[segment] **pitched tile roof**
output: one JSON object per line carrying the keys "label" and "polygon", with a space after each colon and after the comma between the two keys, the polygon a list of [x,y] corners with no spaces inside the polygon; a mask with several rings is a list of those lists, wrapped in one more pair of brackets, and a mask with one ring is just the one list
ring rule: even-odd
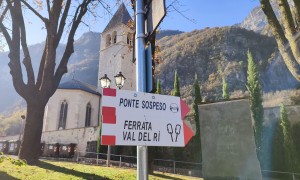
{"label": "pitched tile roof", "polygon": [[101,93],[97,92],[96,87],[86,83],[73,79],[72,80],[62,83],[58,86],[58,89],[72,89],[85,91],[93,94],[100,95],[100,94]]}
{"label": "pitched tile roof", "polygon": [[125,24],[126,25],[130,19],[131,21],[132,19],[129,13],[124,4],[125,3],[122,3],[119,8],[110,21],[106,27],[103,31],[104,32],[109,30],[121,24]]}

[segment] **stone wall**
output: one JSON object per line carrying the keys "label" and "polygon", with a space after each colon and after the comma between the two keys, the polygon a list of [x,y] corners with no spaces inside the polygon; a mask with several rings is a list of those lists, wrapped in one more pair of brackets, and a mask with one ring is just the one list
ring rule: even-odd
{"label": "stone wall", "polygon": [[49,100],[46,106],[45,110],[43,127],[43,131],[53,131],[58,130],[59,117],[61,104],[65,99],[68,104],[68,108],[66,124],[66,129],[80,128],[85,127],[86,109],[87,104],[90,103],[91,105],[91,121],[90,126],[99,126],[99,116],[100,96],[86,92],[81,90],[61,89],[57,89],[55,93]]}
{"label": "stone wall", "polygon": [[[269,126],[275,122],[279,121],[280,119],[280,108],[279,106],[277,107],[265,108],[264,111],[264,124],[265,126]],[[298,105],[299,106],[295,105],[297,106],[286,106],[286,109],[288,114],[288,118],[291,123],[291,125],[293,125],[298,122],[300,122],[300,106]]]}
{"label": "stone wall", "polygon": [[[85,152],[86,150],[87,142],[90,141],[97,141],[97,140],[99,136],[100,129],[99,125],[94,127],[80,128],[71,129],[56,131],[51,131],[43,132],[41,140],[41,142],[50,143],[55,143],[66,144],[73,143],[77,144],[77,148],[76,151],[79,152]],[[85,153],[81,153],[82,156]]]}
{"label": "stone wall", "polygon": [[19,135],[16,135],[12,136],[0,136],[0,140],[6,140],[4,141],[9,140],[7,141],[12,140],[19,140],[20,135],[19,137]]}
{"label": "stone wall", "polygon": [[205,178],[212,179],[255,179],[257,180],[262,179],[259,161],[257,159],[250,109],[250,105],[248,100],[239,100],[235,101],[231,101],[201,105],[199,107],[199,111],[202,153],[203,177]]}

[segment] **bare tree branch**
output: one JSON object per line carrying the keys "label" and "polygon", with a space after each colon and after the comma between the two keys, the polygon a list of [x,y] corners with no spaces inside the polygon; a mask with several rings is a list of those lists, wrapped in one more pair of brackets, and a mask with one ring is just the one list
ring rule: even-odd
{"label": "bare tree branch", "polygon": [[299,28],[300,25],[300,1],[298,0],[293,0],[295,8],[295,14],[296,24],[298,27],[299,29],[300,27]]}
{"label": "bare tree branch", "polygon": [[74,47],[73,42],[74,44],[74,39],[75,33],[77,28],[81,22],[82,18],[85,14],[86,13],[88,8],[87,7],[91,1],[92,0],[84,0],[77,10],[76,9],[75,17],[74,15],[72,26],[69,34],[65,52],[64,53],[59,65],[55,73],[54,82],[54,87],[53,92],[54,94],[55,90],[58,86],[63,74],[67,72],[67,64],[69,59],[71,55],[74,51]]}
{"label": "bare tree branch", "polygon": [[56,35],[57,31],[57,28],[60,15],[62,8],[62,6],[63,0],[57,0],[53,1],[53,6],[52,6],[50,15],[49,20],[50,18],[52,23],[50,24],[54,27],[52,27],[53,29],[53,33],[55,33]]}
{"label": "bare tree branch", "polygon": [[34,86],[35,82],[35,78],[33,69],[30,55],[26,39],[26,32],[24,20],[21,7],[21,3],[19,2],[17,3],[15,3],[16,9],[18,13],[18,18],[20,22],[19,27],[20,25],[21,37],[21,41],[22,49],[24,53],[24,58],[23,63],[26,69],[28,81],[28,85],[30,86]]}
{"label": "bare tree branch", "polygon": [[7,43],[9,47],[10,48],[11,48],[12,42],[11,38],[8,32],[6,27],[4,26],[3,21],[0,21],[0,26],[1,32],[2,32]]}
{"label": "bare tree branch", "polygon": [[19,26],[20,22],[18,18],[18,12],[15,6],[21,5],[19,1],[14,2],[14,6],[13,7],[10,1],[11,0],[7,0],[7,4],[10,10],[11,15],[12,19],[12,41],[11,43],[9,56],[10,60],[9,64],[8,64],[10,68],[10,72],[12,76],[13,82],[15,89],[22,97],[26,99],[28,94],[26,93],[27,88],[23,80],[22,69],[21,70],[20,57],[20,28]]}
{"label": "bare tree branch", "polygon": [[49,19],[50,18],[50,14],[51,10],[50,5],[50,1],[48,0],[46,0],[47,7],[48,15]]}
{"label": "bare tree branch", "polygon": [[[0,18],[0,22],[2,22],[3,21],[8,10],[9,9],[8,6],[6,6]],[[0,5],[1,7],[1,3]]]}
{"label": "bare tree branch", "polygon": [[57,34],[56,42],[55,46],[58,47],[58,45],[61,39],[64,29],[66,22],[66,21],[70,7],[71,3],[71,0],[67,0],[64,10],[64,11],[61,18]]}
{"label": "bare tree branch", "polygon": [[165,8],[168,10],[170,10],[170,8],[173,8],[173,10],[180,14],[180,15],[189,21],[195,24],[197,23],[195,19],[192,19],[183,14],[183,12],[178,9],[175,5],[178,4],[180,6],[182,6],[179,2],[178,0],[174,0]]}
{"label": "bare tree branch", "polygon": [[44,17],[40,14],[30,5],[24,0],[18,0],[20,1],[28,8],[38,17],[44,22],[46,23],[47,22],[47,18]]}
{"label": "bare tree branch", "polygon": [[295,36],[296,30],[292,14],[290,7],[287,0],[277,0],[281,14],[282,21],[281,21],[283,25],[286,37],[288,40],[290,44],[291,49],[294,55],[297,62],[300,63],[300,54],[299,50],[300,48],[298,44],[295,40]]}
{"label": "bare tree branch", "polygon": [[300,81],[299,65],[297,63],[294,56],[287,50],[290,48],[286,48],[287,40],[280,24],[273,10],[269,0],[260,0],[261,6],[262,9],[267,18],[267,20],[269,24],[275,38],[277,42],[278,46],[280,52],[283,57],[283,59],[287,66],[290,71],[295,78],[299,81]]}
{"label": "bare tree branch", "polygon": [[[40,90],[41,86],[42,83],[44,70],[46,58],[46,47],[45,45],[43,52],[43,53],[40,64],[38,73],[37,78],[36,86],[38,90],[39,88]],[[46,45],[47,43],[47,38],[45,43]]]}
{"label": "bare tree branch", "polygon": [[[6,27],[4,26],[3,21],[8,10],[9,10],[9,6],[7,5],[4,10],[0,18],[0,29],[4,36],[9,47],[11,47],[11,38],[8,32]],[[0,0],[0,6],[4,5],[3,4],[3,0]]]}

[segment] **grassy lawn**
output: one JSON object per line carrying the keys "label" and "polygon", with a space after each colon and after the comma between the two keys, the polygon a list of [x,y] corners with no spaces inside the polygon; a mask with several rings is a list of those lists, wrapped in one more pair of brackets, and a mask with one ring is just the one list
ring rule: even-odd
{"label": "grassy lawn", "polygon": [[[0,179],[7,180],[21,179],[24,180],[74,180],[83,179],[95,180],[108,179],[122,179],[127,180],[132,179],[136,179],[136,170],[129,169],[125,169],[113,167],[106,167],[80,164],[67,162],[45,161],[41,161],[38,166],[32,166],[28,165],[22,166],[18,166],[14,165],[7,161],[2,162],[4,163],[0,163]],[[149,179],[183,179],[189,180],[190,179],[201,179],[199,178],[194,178],[186,176],[175,175],[166,173],[158,173],[158,172],[153,175],[149,175]]]}

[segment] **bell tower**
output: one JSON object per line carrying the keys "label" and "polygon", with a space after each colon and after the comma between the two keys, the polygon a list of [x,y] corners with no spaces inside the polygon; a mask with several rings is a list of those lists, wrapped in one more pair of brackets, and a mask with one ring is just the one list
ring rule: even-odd
{"label": "bell tower", "polygon": [[117,88],[115,83],[114,76],[121,72],[126,79],[124,85],[122,89],[131,90],[135,90],[136,86],[136,73],[135,64],[133,60],[133,53],[134,29],[129,27],[129,22],[132,21],[131,17],[128,12],[123,2],[117,11],[101,34],[100,55],[99,62],[98,85],[98,90],[101,91],[100,78],[107,74],[107,76],[111,81],[110,88]]}

